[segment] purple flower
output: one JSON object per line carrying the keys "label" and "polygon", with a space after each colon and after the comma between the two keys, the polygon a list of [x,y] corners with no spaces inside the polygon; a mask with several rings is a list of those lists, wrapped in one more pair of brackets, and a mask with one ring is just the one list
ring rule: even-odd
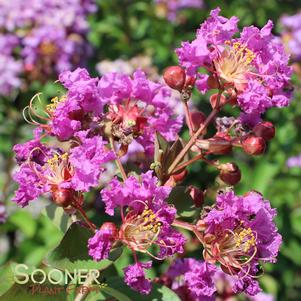
{"label": "purple flower", "polygon": [[49,149],[44,145],[40,142],[40,138],[41,130],[42,129],[38,128],[34,130],[34,139],[26,142],[23,144],[16,144],[13,148],[14,153],[15,151],[16,156],[16,160],[19,165],[29,159],[32,161],[42,165],[45,163],[46,157],[49,152]]}
{"label": "purple flower", "polygon": [[116,73],[107,74],[101,78],[98,85],[101,101],[108,104],[109,108],[109,112],[106,116],[112,123],[112,127],[111,132],[115,139],[126,148],[134,139],[142,145],[148,155],[152,155],[154,150],[153,145],[156,130],[169,141],[173,141],[176,137],[182,125],[182,117],[175,117],[175,111],[170,101],[171,90],[162,85],[148,80],[142,71],[138,70],[133,74],[133,78],[127,75]]}
{"label": "purple flower", "polygon": [[16,181],[19,185],[19,187],[15,194],[14,198],[12,200],[19,205],[23,207],[27,206],[29,202],[37,198],[44,193],[49,191],[49,187],[46,183],[42,182],[39,176],[38,177],[37,169],[39,169],[38,172],[42,172],[40,165],[36,165],[33,170],[31,163],[25,163],[21,165],[20,170],[16,172],[13,176],[14,181]]}
{"label": "purple flower", "polygon": [[238,275],[238,278],[235,290],[239,291],[240,288],[244,288],[247,294],[253,295],[257,293],[259,287],[257,282],[254,278],[258,270],[259,261],[270,262],[275,262],[282,240],[281,236],[278,232],[273,220],[276,215],[276,210],[271,208],[269,201],[263,199],[263,198],[258,192],[250,192],[244,196],[236,196],[232,191],[218,196],[216,201],[216,205],[205,217],[203,221],[205,224],[204,236],[205,248],[204,259],[211,261],[219,261],[222,266],[223,270],[232,275]]}
{"label": "purple flower", "polygon": [[171,281],[171,289],[174,290],[181,296],[185,299],[201,301],[203,300],[208,301],[215,300],[214,294],[216,290],[215,286],[214,279],[217,269],[214,265],[201,261],[191,258],[186,258],[182,259],[178,259],[171,265],[166,274],[166,275]]}
{"label": "purple flower", "polygon": [[0,202],[0,224],[5,223],[7,218],[7,214],[5,206],[3,202]]}
{"label": "purple flower", "polygon": [[177,13],[179,11],[186,8],[203,8],[204,3],[203,0],[155,0],[156,4],[160,7],[160,6],[164,8],[165,8],[166,12],[165,13],[170,21],[176,21]]}
{"label": "purple flower", "polygon": [[[133,250],[144,252],[154,257],[162,259],[177,253],[182,253],[185,242],[183,235],[171,227],[171,225],[175,219],[176,209],[165,202],[172,188],[164,186],[157,186],[157,178],[152,176],[152,171],[146,173],[141,175],[139,180],[132,175],[121,184],[115,177],[101,193],[102,199],[106,206],[106,213],[113,216],[115,207],[120,207],[122,212],[127,206],[128,210],[122,221],[120,232],[120,240],[127,245]],[[160,248],[158,255],[154,256],[148,249],[154,244]]]}
{"label": "purple flower", "polygon": [[92,187],[98,186],[101,173],[105,170],[103,164],[112,160],[116,157],[113,152],[106,149],[105,145],[108,144],[99,136],[89,137],[89,132],[85,131],[77,132],[76,136],[81,140],[81,145],[78,146],[71,149],[70,154],[70,162],[74,169],[74,173],[72,178],[71,183],[72,188],[78,191],[88,191]]}
{"label": "purple flower", "polygon": [[136,209],[141,209],[146,206],[156,206],[159,210],[159,208],[164,202],[164,201],[168,196],[172,188],[165,186],[157,186],[157,178],[152,176],[152,170],[142,174],[140,180],[134,176],[130,176],[122,183],[115,178],[110,182],[106,188],[101,191],[102,200],[103,200],[106,206],[106,213],[110,215],[114,215],[114,209],[117,207],[122,206],[120,207],[130,206]]}
{"label": "purple flower", "polygon": [[[261,30],[254,26],[244,27],[239,38],[235,38],[232,36],[238,32],[237,24],[239,20],[235,17],[228,19],[219,15],[221,9],[217,8],[211,12],[210,16],[201,26],[198,30],[195,39],[191,43],[187,42],[182,43],[182,46],[176,50],[181,65],[186,68],[187,74],[194,75],[204,80],[199,80],[196,85],[199,90],[203,93],[207,90],[205,76],[215,74],[219,79],[220,84],[225,90],[234,88],[237,92],[238,104],[243,111],[248,114],[255,114],[259,115],[265,112],[269,107],[283,107],[289,104],[291,96],[290,86],[289,82],[291,74],[291,69],[288,65],[288,55],[285,53],[283,45],[271,33],[273,24],[270,20]],[[201,68],[209,74],[201,74],[197,71]]]}
{"label": "purple flower", "polygon": [[301,14],[300,12],[296,14],[291,16],[284,15],[280,20],[280,22],[283,28],[283,30],[281,34],[284,45],[285,44],[287,52],[292,55],[292,58],[296,60],[300,60],[301,58]]}
{"label": "purple flower", "polygon": [[0,13],[0,31],[6,33],[0,36],[0,63],[1,68],[0,87],[0,93],[4,95],[8,95],[15,89],[21,87],[21,76],[26,75],[31,80],[35,79],[46,80],[55,73],[70,69],[74,66],[81,64],[90,52],[90,48],[85,41],[85,36],[89,30],[89,26],[86,18],[88,14],[95,11],[96,7],[93,0],[73,0],[59,1],[53,0],[49,1],[45,0],[38,1],[34,0],[30,0],[25,3],[21,0],[14,1],[2,1]]}
{"label": "purple flower", "polygon": [[130,265],[124,269],[125,279],[125,283],[133,289],[141,293],[142,294],[149,294],[151,290],[151,281],[148,279],[146,279],[144,269],[150,269],[152,264],[151,260],[150,262],[142,263],[135,263],[134,265]]}
{"label": "purple flower", "polygon": [[21,85],[21,81],[19,77],[20,72],[22,68],[22,66],[20,62],[15,60],[13,57],[5,55],[0,54],[0,94],[5,96],[9,96],[13,91]]}
{"label": "purple flower", "polygon": [[287,161],[287,165],[289,168],[296,167],[301,167],[301,154],[298,155],[293,157],[290,157]]}
{"label": "purple flower", "polygon": [[61,140],[68,140],[78,131],[83,128],[83,123],[88,124],[93,123],[93,118],[99,117],[102,112],[104,103],[99,100],[100,96],[97,86],[98,82],[98,78],[91,78],[86,69],[77,68],[74,72],[67,71],[60,74],[59,79],[68,90],[67,94],[48,106],[51,116],[51,124],[50,124],[52,133],[57,136]]}
{"label": "purple flower", "polygon": [[95,261],[99,261],[108,258],[110,250],[112,246],[117,234],[117,230],[116,226],[112,223],[104,223],[100,230],[97,230],[94,236],[88,240],[88,245],[89,255],[92,256]]}

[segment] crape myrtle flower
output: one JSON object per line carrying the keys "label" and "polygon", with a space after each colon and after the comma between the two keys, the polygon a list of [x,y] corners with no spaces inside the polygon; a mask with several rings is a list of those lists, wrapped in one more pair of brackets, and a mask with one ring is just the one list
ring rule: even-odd
{"label": "crape myrtle flower", "polygon": [[[1,63],[0,94],[7,96],[15,89],[21,87],[23,75],[29,82],[36,79],[46,81],[51,76],[62,71],[71,69],[74,65],[80,65],[85,62],[85,58],[91,53],[91,49],[86,40],[86,35],[89,29],[89,25],[87,21],[87,15],[96,11],[96,6],[94,0],[68,0],[64,1],[52,0],[30,0],[26,2],[22,0],[9,1],[5,0],[0,3],[0,28],[1,32],[0,43],[0,59]],[[12,48],[12,39],[16,40],[15,41]]]}
{"label": "crape myrtle flower", "polygon": [[285,15],[281,17],[280,22],[280,23],[282,27],[281,37],[284,44],[288,53],[291,54],[292,58],[297,61],[301,59],[301,11],[296,14],[291,16]]}
{"label": "crape myrtle flower", "polygon": [[[221,9],[217,8],[210,12],[210,17],[201,25],[196,34],[196,39],[191,42],[183,42],[181,47],[176,50],[181,65],[185,68],[187,73],[198,78],[196,86],[200,86],[203,93],[206,91],[204,84],[207,78],[207,91],[210,87],[209,78],[212,86],[212,81],[218,81],[218,86],[231,94],[235,93],[237,97],[237,103],[244,113],[261,115],[270,107],[283,107],[288,105],[290,100],[291,94],[289,82],[291,74],[291,69],[288,65],[288,56],[285,52],[283,46],[271,33],[273,26],[272,20],[268,22],[261,30],[254,26],[244,27],[238,38],[235,37],[238,32],[237,24],[239,20],[236,16],[228,19],[219,15]],[[207,70],[207,74],[197,71],[201,67]]]}
{"label": "crape myrtle flower", "polygon": [[142,294],[149,294],[151,290],[151,281],[148,279],[146,279],[145,273],[144,269],[150,269],[152,264],[151,260],[150,262],[142,263],[138,262],[125,268],[124,267],[125,282],[128,286]]}
{"label": "crape myrtle flower", "polygon": [[19,76],[22,68],[22,65],[20,61],[16,59],[13,55],[13,50],[18,44],[18,38],[11,34],[1,34],[0,39],[0,75],[1,73],[0,80],[0,94],[7,96],[13,92],[15,88],[19,87],[21,83]]}
{"label": "crape myrtle flower", "polygon": [[158,15],[161,16],[167,16],[168,20],[174,22],[175,20],[176,22],[178,10],[179,11],[186,8],[192,8],[199,9],[203,8],[204,3],[203,0],[155,0]]}
{"label": "crape myrtle flower", "polygon": [[119,73],[112,73],[105,75],[100,79],[91,77],[85,69],[79,68],[72,72],[67,71],[60,74],[59,79],[67,90],[66,94],[52,99],[46,110],[48,125],[41,125],[51,134],[55,136],[62,141],[68,140],[75,136],[76,132],[91,128],[98,132],[102,130],[108,138],[112,137],[114,141],[126,149],[125,154],[128,147],[134,140],[142,146],[147,154],[152,155],[154,149],[153,145],[155,132],[157,131],[169,141],[173,141],[176,137],[182,125],[182,116],[175,117],[175,112],[173,106],[168,102],[172,91],[160,84],[147,80],[145,74],[139,70],[134,73],[133,78],[127,75]]}
{"label": "crape myrtle flower", "polygon": [[[236,281],[234,277],[225,273],[218,267],[209,263],[191,258],[184,258],[182,259],[177,259],[171,264],[166,273],[161,276],[160,279],[164,284],[168,286],[180,296],[181,300],[187,301],[192,300],[201,301],[218,300],[222,299],[229,300],[236,294],[233,290],[236,284]],[[253,296],[246,294],[247,300],[274,300],[273,296],[262,292],[260,292]]]}
{"label": "crape myrtle flower", "polygon": [[171,289],[175,291],[181,298],[181,300],[211,301],[215,300],[215,292],[216,290],[214,282],[214,277],[217,270],[216,266],[209,263],[191,258],[185,258],[181,259],[177,259],[169,268],[165,275],[171,282],[170,285]]}
{"label": "crape myrtle flower", "polygon": [[[128,177],[122,184],[115,177],[101,192],[102,199],[106,206],[106,212],[110,215],[114,215],[114,209],[118,207],[121,211],[122,223],[116,236],[117,229],[114,224],[108,225],[104,224],[88,242],[89,254],[97,261],[107,258],[110,250],[113,246],[113,242],[121,242],[129,247],[134,253],[136,264],[125,269],[125,281],[131,287],[145,294],[150,292],[149,282],[145,280],[143,268],[150,268],[149,262],[147,265],[138,262],[135,252],[140,252],[145,253],[156,259],[160,260],[178,253],[183,253],[184,249],[185,239],[181,233],[172,228],[172,224],[175,218],[176,210],[173,206],[169,205],[166,200],[172,188],[165,186],[157,186],[158,182],[157,178],[152,175],[152,171],[148,171],[137,178],[133,176]],[[153,255],[152,246],[158,247],[157,253]]]}
{"label": "crape myrtle flower", "polygon": [[109,112],[106,116],[106,120],[111,123],[110,131],[116,141],[126,147],[135,139],[138,143],[142,145],[147,153],[153,155],[153,150],[154,134],[157,131],[169,141],[173,141],[176,137],[182,125],[182,116],[174,116],[175,112],[169,101],[171,94],[171,90],[161,84],[153,82],[147,79],[145,73],[138,69],[133,75],[133,78],[127,75],[120,73],[112,73],[105,75],[100,79],[98,87],[101,97],[101,101],[107,103]]}
{"label": "crape myrtle flower", "polygon": [[296,156],[294,156],[289,158],[286,163],[289,168],[297,167],[301,167],[301,154],[300,154]]}
{"label": "crape myrtle flower", "polygon": [[256,192],[252,191],[243,196],[237,196],[232,192],[228,192],[221,194],[217,197],[216,204],[204,217],[198,225],[199,225],[203,235],[201,239],[204,245],[204,259],[211,263],[220,263],[223,271],[237,278],[233,288],[234,292],[239,292],[243,291],[250,295],[256,295],[260,290],[259,285],[255,278],[263,271],[260,262],[275,262],[282,240],[281,236],[278,232],[273,220],[276,215],[276,210],[271,208],[269,201],[263,199],[262,195]]}
{"label": "crape myrtle flower", "polygon": [[44,193],[50,192],[54,201],[61,205],[66,205],[60,203],[66,198],[70,201],[76,198],[82,192],[88,191],[90,187],[98,186],[100,177],[103,171],[102,164],[106,163],[114,159],[114,153],[106,148],[106,143],[100,136],[89,137],[88,132],[78,132],[78,138],[77,145],[73,147],[67,152],[57,148],[50,148],[40,142],[38,134],[35,134],[35,139],[23,144],[19,144],[14,147],[16,158],[20,168],[14,175],[14,180],[20,185],[13,200],[22,207],[27,206],[29,202],[37,198]]}
{"label": "crape myrtle flower", "polygon": [[[148,171],[140,176],[138,180],[135,176],[131,176],[123,183],[119,182],[115,177],[101,192],[102,199],[106,206],[106,213],[110,215],[114,215],[114,209],[118,207],[122,210],[122,224],[119,231],[119,240],[128,246],[131,250],[146,253],[157,259],[163,259],[176,253],[182,253],[185,237],[170,226],[175,218],[176,210],[173,206],[167,204],[166,199],[171,191],[171,187],[161,186],[157,186],[157,178],[152,175],[152,171]],[[159,248],[158,255],[153,255],[149,250],[152,245],[157,245]],[[125,216],[123,212],[126,207],[127,208]]]}

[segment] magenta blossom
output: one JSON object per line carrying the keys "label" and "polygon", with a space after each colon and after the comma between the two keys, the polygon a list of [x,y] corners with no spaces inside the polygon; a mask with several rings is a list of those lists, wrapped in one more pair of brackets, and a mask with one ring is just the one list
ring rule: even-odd
{"label": "magenta blossom", "polygon": [[195,85],[200,88],[201,92],[206,92],[205,81],[206,75],[197,72],[200,67],[205,68],[210,76],[219,82],[220,87],[232,93],[235,92],[237,96],[237,102],[240,107],[245,113],[250,114],[256,113],[261,114],[271,107],[283,107],[288,105],[290,100],[291,95],[289,82],[291,74],[291,69],[288,65],[288,56],[280,42],[271,34],[273,24],[270,20],[261,30],[253,26],[244,27],[239,38],[232,37],[238,33],[237,24],[239,20],[235,17],[228,19],[219,15],[221,9],[217,8],[211,12],[210,16],[201,26],[197,32],[195,41],[190,42],[183,42],[181,47],[176,50],[181,65],[186,68],[188,74],[193,75],[197,75],[198,80]]}
{"label": "magenta blossom", "polygon": [[250,192],[244,196],[236,196],[232,191],[218,196],[215,207],[203,218],[203,239],[205,248],[204,253],[204,259],[211,263],[219,262],[224,271],[232,275],[238,275],[234,290],[238,292],[242,290],[251,295],[255,295],[260,291],[258,283],[254,277],[260,272],[260,261],[269,262],[275,262],[282,240],[281,236],[278,232],[273,220],[276,214],[276,210],[271,208],[269,201],[263,199],[263,198],[258,192]]}
{"label": "magenta blossom", "polygon": [[124,268],[125,280],[126,284],[132,288],[133,289],[140,292],[142,294],[149,294],[151,290],[151,284],[150,280],[146,279],[144,269],[150,269],[152,264],[151,260],[150,262],[142,263],[137,263],[133,265],[127,266],[129,267]]}
{"label": "magenta blossom", "polygon": [[[170,227],[175,218],[176,209],[165,202],[170,192],[171,188],[166,186],[157,186],[157,178],[152,176],[152,170],[146,173],[141,175],[139,179],[131,175],[124,183],[120,183],[116,178],[109,183],[107,188],[103,189],[101,193],[102,198],[106,206],[106,212],[112,216],[116,207],[124,208],[128,208],[127,212],[123,219],[119,234],[119,239],[133,250],[142,252],[150,255],[155,258],[162,259],[177,253],[182,253],[185,240],[182,234]],[[154,256],[149,250],[152,245],[157,245],[159,248],[159,253]]]}

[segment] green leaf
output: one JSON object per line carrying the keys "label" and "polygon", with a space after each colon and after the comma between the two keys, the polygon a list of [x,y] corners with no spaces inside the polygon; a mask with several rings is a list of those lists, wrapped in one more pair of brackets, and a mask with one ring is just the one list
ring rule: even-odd
{"label": "green leaf", "polygon": [[69,217],[65,212],[63,208],[58,206],[54,204],[50,204],[41,212],[46,216],[52,221],[54,225],[64,233],[65,233],[71,223],[71,219]]}
{"label": "green leaf", "polygon": [[92,237],[93,233],[88,229],[82,226],[78,223],[73,223],[69,228],[59,245],[52,251],[48,257],[48,264],[56,268],[64,270],[66,269],[72,272],[75,269],[96,269],[101,270],[105,269],[109,266],[121,255],[122,251],[121,247],[114,249],[111,253],[109,259],[103,260],[99,262],[95,262],[88,254],[88,239]]}
{"label": "green leaf", "polygon": [[190,195],[187,191],[186,187],[182,186],[177,186],[172,189],[172,190],[168,198],[168,202],[176,207],[177,211],[177,216],[183,218],[190,218],[194,216],[197,210],[196,209],[193,200]]}
{"label": "green leaf", "polygon": [[0,301],[54,301],[52,300],[61,301],[65,301],[67,297],[66,291],[64,287],[56,285],[46,282],[40,285],[32,283],[33,282],[29,282],[25,284],[19,284],[15,283],[5,294],[0,297]]}
{"label": "green leaf", "polygon": [[128,299],[119,299],[115,296],[111,295],[121,301],[125,301],[129,300],[136,301],[143,301],[147,300],[158,301],[180,301],[180,298],[171,290],[165,286],[156,283],[152,284],[152,290],[150,294],[147,297],[133,290],[125,284],[123,279],[115,277],[114,278],[110,278],[107,282],[107,286],[104,290],[107,294],[110,288],[112,293],[112,289],[116,290],[120,293],[126,295]]}
{"label": "green leaf", "polygon": [[9,218],[9,221],[16,226],[28,237],[33,237],[36,231],[36,222],[33,218],[31,214],[27,211],[23,210],[18,210],[12,214]]}
{"label": "green leaf", "polygon": [[12,267],[10,263],[8,263],[6,264],[0,268],[0,296],[4,294],[14,283],[14,275]]}

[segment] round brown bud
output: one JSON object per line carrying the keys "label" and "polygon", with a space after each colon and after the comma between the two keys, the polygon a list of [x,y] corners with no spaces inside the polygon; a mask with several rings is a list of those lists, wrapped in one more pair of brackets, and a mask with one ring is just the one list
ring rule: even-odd
{"label": "round brown bud", "polygon": [[275,135],[275,129],[274,125],[270,122],[266,121],[259,123],[253,128],[254,135],[258,137],[262,137],[265,141],[271,140]]}
{"label": "round brown bud", "polygon": [[194,202],[195,207],[199,208],[200,207],[201,207],[204,201],[204,191],[201,190],[193,186],[190,186],[189,189],[190,191],[190,195]]}
{"label": "round brown bud", "polygon": [[218,108],[226,104],[227,102],[227,100],[225,96],[223,95],[220,96],[219,104],[218,105],[218,100],[219,94],[216,93],[216,94],[211,95],[210,98],[210,103],[213,109]]}
{"label": "round brown bud", "polygon": [[74,190],[70,189],[58,188],[52,192],[52,198],[53,200],[58,206],[67,207],[71,204],[74,199]]}
{"label": "round brown bud", "polygon": [[210,89],[217,89],[219,88],[219,84],[217,80],[214,76],[210,75],[212,76],[209,76],[207,80],[207,84]]}
{"label": "round brown bud", "polygon": [[110,222],[105,222],[100,228],[100,230],[107,231],[111,233],[111,235],[110,239],[113,240],[117,239],[118,237],[118,231],[117,227],[114,223]]}
{"label": "round brown bud", "polygon": [[231,162],[231,163],[220,164],[220,172],[219,176],[224,183],[231,185],[236,185],[241,179],[241,172],[239,168],[236,164]]}
{"label": "round brown bud", "polygon": [[167,68],[166,68],[163,74],[163,76],[164,80],[169,87],[176,90],[181,91],[182,91],[183,88],[185,84],[186,77],[185,70],[179,66],[171,66]]}
{"label": "round brown bud", "polygon": [[189,114],[191,115],[191,119],[193,126],[193,130],[196,131],[200,128],[200,125],[204,123],[206,119],[206,116],[203,112],[199,111],[193,111]]}
{"label": "round brown bud", "polygon": [[266,146],[265,140],[261,137],[253,136],[248,136],[242,141],[242,145],[243,149],[247,154],[254,155],[260,155],[264,153]]}

